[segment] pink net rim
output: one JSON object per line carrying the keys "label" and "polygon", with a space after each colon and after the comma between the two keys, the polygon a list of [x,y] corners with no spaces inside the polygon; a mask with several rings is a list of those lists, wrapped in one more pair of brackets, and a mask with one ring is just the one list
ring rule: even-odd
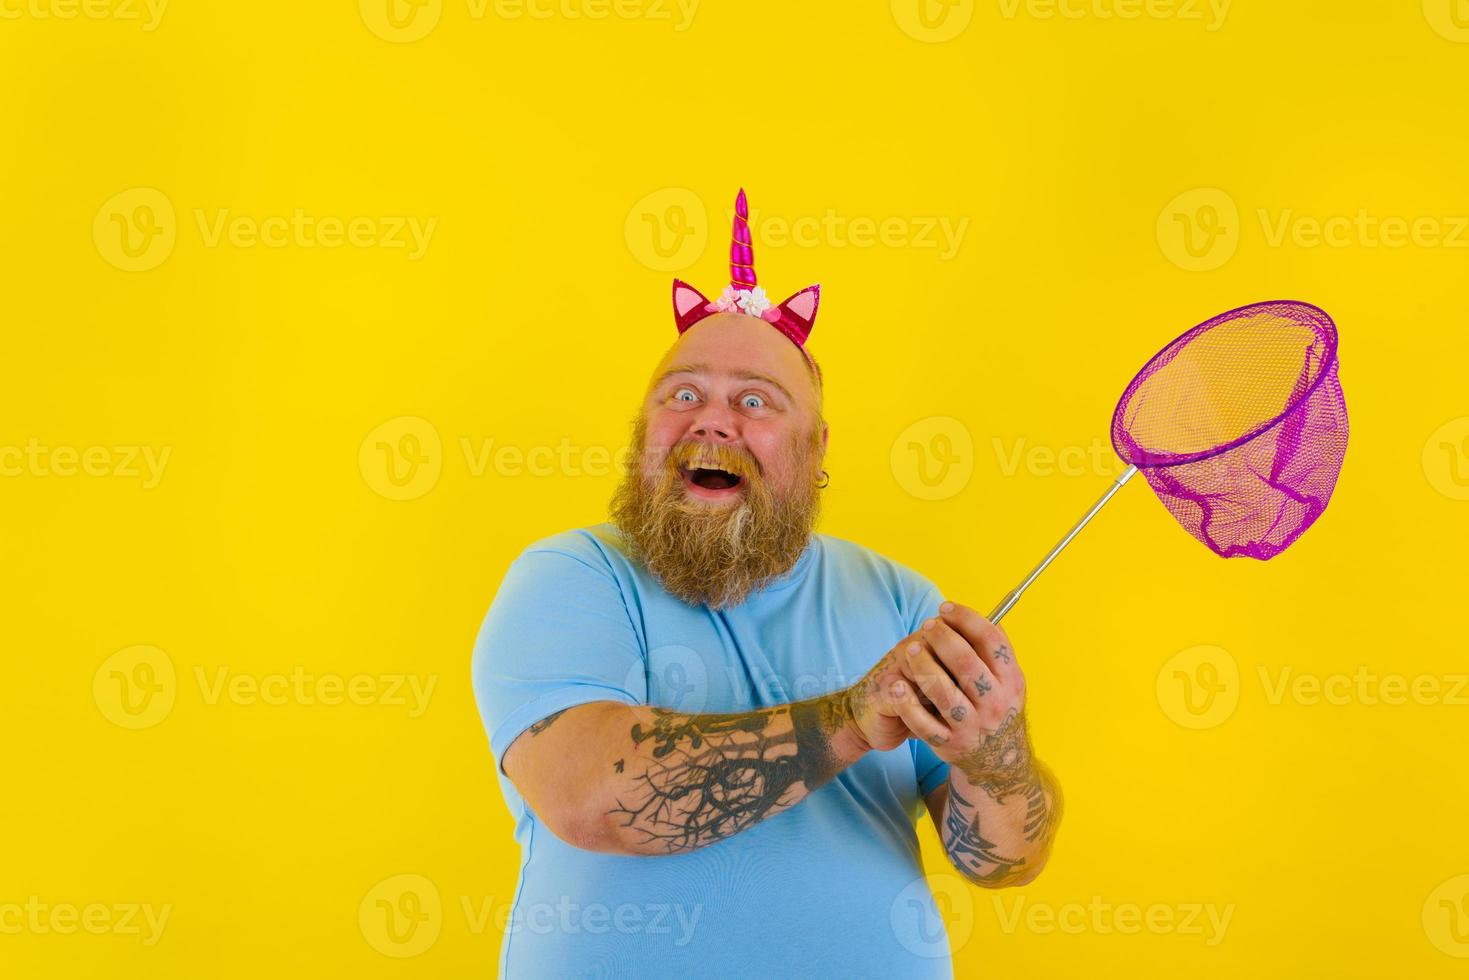
{"label": "pink net rim", "polygon": [[[1205,460],[1229,451],[1254,439],[1278,425],[1304,406],[1327,380],[1336,374],[1338,343],[1337,327],[1328,313],[1313,304],[1294,300],[1277,300],[1248,304],[1220,314],[1190,329],[1160,349],[1141,369],[1127,387],[1114,410],[1111,429],[1114,449],[1124,461],[1140,468],[1166,467]],[[1312,382],[1277,415],[1228,442],[1202,450],[1179,454],[1150,452],[1135,443],[1127,433],[1123,420],[1123,414],[1139,387],[1152,376],[1155,368],[1168,361],[1197,336],[1226,322],[1273,308],[1276,312],[1285,307],[1297,314],[1298,322],[1312,326],[1326,342],[1325,354]]]}

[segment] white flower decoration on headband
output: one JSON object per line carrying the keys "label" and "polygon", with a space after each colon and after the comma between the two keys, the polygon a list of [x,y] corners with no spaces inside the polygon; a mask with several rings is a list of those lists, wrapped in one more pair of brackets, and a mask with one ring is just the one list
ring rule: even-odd
{"label": "white flower decoration on headband", "polygon": [[757,285],[752,289],[736,289],[732,286],[726,286],[718,298],[710,302],[708,309],[713,312],[732,312],[737,311],[751,316],[760,317],[774,306],[763,288]]}
{"label": "white flower decoration on headband", "polygon": [[773,306],[763,287],[756,286],[752,289],[738,291],[738,303],[741,309],[745,314],[758,317]]}

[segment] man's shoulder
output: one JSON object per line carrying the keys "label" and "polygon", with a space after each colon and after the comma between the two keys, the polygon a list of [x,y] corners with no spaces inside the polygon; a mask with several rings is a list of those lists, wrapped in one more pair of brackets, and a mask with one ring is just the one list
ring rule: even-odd
{"label": "man's shoulder", "polygon": [[819,533],[824,552],[838,567],[877,577],[890,586],[911,587],[915,585],[928,585],[927,579],[904,563],[878,550],[851,540],[825,533]]}
{"label": "man's shoulder", "polygon": [[516,559],[535,554],[555,554],[578,560],[595,568],[610,568],[613,564],[626,561],[623,538],[615,525],[608,522],[568,529],[540,538],[525,546]]}

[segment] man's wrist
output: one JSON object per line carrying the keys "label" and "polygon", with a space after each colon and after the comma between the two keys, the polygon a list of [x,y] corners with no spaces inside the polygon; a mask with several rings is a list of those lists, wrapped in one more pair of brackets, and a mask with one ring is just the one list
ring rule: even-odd
{"label": "man's wrist", "polygon": [[844,766],[850,766],[862,758],[871,749],[866,739],[860,733],[854,723],[848,723],[839,728],[833,735],[831,745],[833,753]]}
{"label": "man's wrist", "polygon": [[828,716],[835,722],[832,731],[830,745],[834,756],[845,766],[853,764],[872,748],[858,725],[850,689],[829,694],[826,707]]}
{"label": "man's wrist", "polygon": [[1020,788],[1035,783],[1040,776],[1035,768],[1033,756],[1028,756],[1023,765],[1007,767],[999,770],[984,770],[952,763],[948,777],[962,790],[970,789],[978,790],[995,799],[1001,799]]}

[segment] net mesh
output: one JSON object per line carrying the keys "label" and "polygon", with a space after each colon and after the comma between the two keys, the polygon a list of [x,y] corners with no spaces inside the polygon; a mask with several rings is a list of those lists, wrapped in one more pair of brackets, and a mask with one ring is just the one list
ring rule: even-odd
{"label": "net mesh", "polygon": [[1289,546],[1315,521],[1328,504],[1343,462],[1348,433],[1346,407],[1338,376],[1336,327],[1326,312],[1303,302],[1279,301],[1252,305],[1225,313],[1189,330],[1154,356],[1126,389],[1112,417],[1112,442],[1123,461],[1138,466],[1162,502],[1187,531],[1221,556],[1269,559]]}

